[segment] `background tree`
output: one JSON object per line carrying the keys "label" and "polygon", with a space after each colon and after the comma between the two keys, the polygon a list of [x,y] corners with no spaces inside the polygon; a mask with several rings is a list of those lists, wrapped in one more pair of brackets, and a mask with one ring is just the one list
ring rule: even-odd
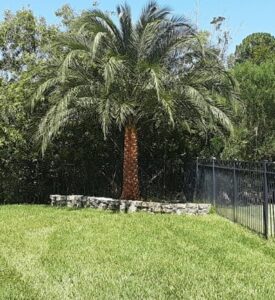
{"label": "background tree", "polygon": [[252,63],[259,64],[269,59],[274,58],[275,46],[275,37],[268,33],[253,33],[245,38],[240,45],[236,47],[235,58],[237,63],[242,63],[246,61],[251,61]]}
{"label": "background tree", "polygon": [[[23,9],[13,14],[9,11],[5,12],[4,19],[0,24],[0,68],[1,72],[0,95],[0,182],[1,180],[0,200],[11,201],[20,201],[28,189],[31,194],[33,191],[32,185],[34,182],[35,166],[39,156],[39,152],[33,141],[33,126],[37,126],[39,115],[31,115],[29,102],[31,95],[35,92],[37,82],[40,74],[47,70],[46,66],[51,56],[51,49],[48,45],[57,31],[56,27],[47,25],[43,19],[36,19],[31,11],[27,9]],[[41,113],[45,108],[41,107],[36,111]]]}
{"label": "background tree", "polygon": [[235,133],[227,142],[228,143],[224,152],[224,157],[231,157],[242,159],[252,159],[256,160],[269,159],[275,159],[275,123],[274,119],[275,111],[275,62],[272,60],[267,60],[259,65],[255,64],[250,61],[241,64],[237,64],[232,71],[239,83],[240,87],[240,97],[243,105],[236,113],[234,118],[236,126]]}
{"label": "background tree", "polygon": [[240,97],[242,105],[235,112],[234,118],[235,128],[235,134],[226,142],[226,146],[224,150],[223,157],[227,158],[252,159],[256,160],[269,159],[274,159],[275,155],[275,136],[274,130],[275,126],[274,119],[275,108],[274,85],[275,66],[274,57],[275,38],[271,35],[267,33],[256,33],[250,35],[244,39],[240,45],[236,47],[235,58],[236,63],[232,68],[232,73],[239,82],[240,90]]}

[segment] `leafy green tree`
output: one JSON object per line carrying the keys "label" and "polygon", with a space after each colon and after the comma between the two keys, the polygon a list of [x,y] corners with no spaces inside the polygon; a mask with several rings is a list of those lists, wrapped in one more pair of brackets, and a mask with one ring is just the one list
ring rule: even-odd
{"label": "leafy green tree", "polygon": [[274,118],[275,112],[275,62],[272,60],[268,60],[259,65],[253,63],[249,61],[235,66],[233,70],[234,75],[238,81],[240,86],[240,95],[243,105],[242,109],[238,110],[234,118],[237,125],[234,135],[229,139],[228,144],[224,153],[225,157],[232,157],[244,159],[275,159],[275,122]]}
{"label": "leafy green tree", "polygon": [[232,73],[239,83],[240,91],[240,97],[242,105],[235,112],[234,117],[235,129],[234,134],[228,140],[224,140],[225,146],[223,153],[223,158],[232,158],[261,160],[266,158],[274,160],[275,147],[275,141],[274,130],[275,126],[274,119],[275,108],[274,95],[274,71],[275,65],[274,61],[275,39],[271,34],[265,33],[253,33],[245,38],[239,46],[237,46],[234,59],[237,63],[232,65]]}
{"label": "leafy green tree", "polygon": [[15,13],[7,11],[4,14],[4,19],[0,23],[0,69],[1,73],[0,94],[0,179],[1,183],[0,194],[0,200],[11,201],[17,201],[15,194],[19,195],[22,188],[26,188],[33,182],[34,162],[38,160],[39,152],[33,141],[34,128],[40,120],[39,116],[45,108],[41,107],[37,110],[37,114],[31,115],[30,106],[30,99],[35,90],[40,74],[45,73],[47,63],[51,58],[51,48],[48,46],[57,32],[57,28],[53,26],[48,26],[43,19],[37,19],[29,9],[23,9]]}
{"label": "leafy green tree", "polygon": [[207,49],[194,29],[183,17],[172,16],[169,8],[160,8],[155,1],[151,1],[144,9],[137,23],[133,23],[129,6],[117,6],[118,25],[108,14],[98,10],[84,12],[74,23],[77,31],[61,36],[57,45],[61,45],[66,52],[65,58],[61,60],[50,79],[41,84],[34,99],[34,103],[43,99],[48,101],[50,108],[40,124],[38,134],[42,141],[43,153],[50,141],[67,124],[79,121],[85,113],[100,121],[105,137],[113,123],[124,131],[123,185],[121,199],[138,199],[140,195],[138,172],[138,136],[138,130],[148,122],[157,124],[163,122],[169,125],[180,123],[189,128],[198,124],[203,128],[214,126],[231,128],[231,123],[223,109],[225,99],[232,96],[233,80],[219,63],[214,51]]}
{"label": "leafy green tree", "polygon": [[3,78],[7,80],[16,80],[20,74],[25,72],[39,63],[43,61],[46,62],[49,58],[51,50],[49,46],[50,42],[57,33],[57,28],[54,26],[48,26],[43,18],[37,20],[30,9],[23,9],[13,13],[9,11],[5,11],[4,15],[4,19],[0,24],[0,68]]}
{"label": "leafy green tree", "polygon": [[236,47],[235,58],[237,63],[242,63],[246,61],[250,61],[254,63],[259,64],[269,59],[274,58],[275,44],[275,37],[268,33],[253,33],[245,38],[240,45]]}

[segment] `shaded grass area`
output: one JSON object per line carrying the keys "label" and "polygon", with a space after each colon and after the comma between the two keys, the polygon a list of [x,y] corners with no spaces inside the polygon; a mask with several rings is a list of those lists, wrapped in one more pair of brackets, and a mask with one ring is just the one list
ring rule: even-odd
{"label": "shaded grass area", "polygon": [[169,215],[129,214],[115,214],[104,211],[59,209],[43,206],[0,206],[0,299],[274,299],[275,291],[275,241],[267,241],[243,228],[216,215],[198,217]]}

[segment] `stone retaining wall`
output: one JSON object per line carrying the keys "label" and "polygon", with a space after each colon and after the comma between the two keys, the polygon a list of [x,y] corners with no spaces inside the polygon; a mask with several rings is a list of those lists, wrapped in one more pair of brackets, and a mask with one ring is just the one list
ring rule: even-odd
{"label": "stone retaining wall", "polygon": [[149,202],[141,201],[125,200],[121,200],[109,198],[87,196],[77,195],[71,195],[67,196],[63,195],[51,195],[50,197],[52,206],[66,206],[72,208],[83,208],[88,207],[92,208],[105,209],[114,211],[118,211],[126,213],[130,213],[139,211],[153,213],[166,213],[182,215],[203,215],[208,214],[211,208],[211,204],[184,203],[169,203]]}

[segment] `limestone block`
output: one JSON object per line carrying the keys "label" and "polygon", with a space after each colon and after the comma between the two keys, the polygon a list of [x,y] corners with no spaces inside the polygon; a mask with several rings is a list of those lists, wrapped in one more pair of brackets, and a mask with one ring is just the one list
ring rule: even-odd
{"label": "limestone block", "polygon": [[66,206],[67,202],[67,196],[63,195],[52,195],[52,205],[61,206]]}
{"label": "limestone block", "polygon": [[72,208],[74,207],[78,208],[82,207],[82,201],[83,195],[70,195],[68,196],[67,197],[67,206]]}

